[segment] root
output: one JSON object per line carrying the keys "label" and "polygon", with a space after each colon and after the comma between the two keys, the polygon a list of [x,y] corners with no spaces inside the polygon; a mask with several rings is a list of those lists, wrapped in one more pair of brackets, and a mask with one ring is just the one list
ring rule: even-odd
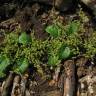
{"label": "root", "polygon": [[2,90],[1,96],[8,96],[8,95],[10,88],[11,84],[12,85],[14,77],[14,73],[12,72],[11,71],[7,79],[4,84],[4,86]]}

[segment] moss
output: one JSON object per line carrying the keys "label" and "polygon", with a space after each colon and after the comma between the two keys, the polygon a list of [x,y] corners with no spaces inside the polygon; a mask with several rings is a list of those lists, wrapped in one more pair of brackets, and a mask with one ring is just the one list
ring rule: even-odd
{"label": "moss", "polygon": [[[8,58],[10,58],[12,67],[11,70],[16,70],[13,68],[17,68],[20,66],[15,62],[22,58],[26,58],[28,61],[29,66],[33,66],[36,67],[39,72],[43,73],[42,70],[42,64],[46,64],[43,66],[49,66],[51,65],[47,63],[50,61],[52,63],[53,62],[53,64],[55,60],[56,62],[55,66],[58,66],[62,60],[66,60],[65,58],[61,59],[59,59],[58,54],[59,51],[62,45],[66,45],[68,49],[67,52],[70,48],[70,50],[72,54],[69,55],[67,59],[78,56],[79,55],[84,55],[85,57],[92,58],[96,55],[96,32],[94,29],[91,34],[87,39],[85,35],[86,31],[85,26],[85,22],[83,18],[88,18],[80,11],[79,15],[77,16],[81,17],[77,20],[69,20],[71,21],[67,24],[65,24],[58,19],[58,17],[54,19],[52,24],[58,26],[58,27],[60,30],[61,34],[55,37],[55,38],[51,36],[51,34],[49,34],[49,37],[45,40],[40,40],[36,39],[33,33],[33,31],[31,35],[30,33],[31,39],[30,43],[26,44],[19,43],[19,40],[18,42],[21,33],[23,33],[19,30],[16,30],[19,32],[13,32],[6,34],[4,41],[0,47],[0,54],[1,56],[5,54]],[[52,59],[48,59],[53,56],[54,57],[52,61],[52,62],[49,60],[51,60]],[[52,34],[54,34],[54,30],[52,29],[51,31],[53,32]],[[63,52],[60,51],[62,54]],[[65,53],[67,53],[66,51]],[[58,30],[57,31],[58,33]],[[24,66],[23,67],[24,69]],[[20,68],[21,70],[21,67]]]}

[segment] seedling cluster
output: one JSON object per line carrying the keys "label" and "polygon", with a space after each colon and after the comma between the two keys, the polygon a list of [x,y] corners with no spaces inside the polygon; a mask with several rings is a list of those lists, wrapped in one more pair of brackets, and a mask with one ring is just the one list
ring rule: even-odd
{"label": "seedling cluster", "polygon": [[50,25],[46,26],[45,31],[46,32],[50,35],[49,36],[46,40],[39,40],[35,38],[34,32],[30,33],[32,34],[28,34],[25,32],[12,32],[5,35],[5,38],[3,42],[0,46],[0,77],[4,77],[7,71],[13,71],[18,74],[22,74],[27,71],[28,71],[28,68],[33,66],[36,67],[39,72],[42,68],[41,69],[41,64],[45,64],[44,66],[50,67],[54,69],[56,67],[63,61],[79,55],[83,55],[89,58],[93,58],[94,55],[95,57],[96,51],[96,33],[94,30],[92,33],[90,37],[86,38],[84,36],[85,32],[84,27],[84,22],[81,21],[84,19],[80,18],[80,20],[71,20],[68,24],[64,25],[58,21]]}

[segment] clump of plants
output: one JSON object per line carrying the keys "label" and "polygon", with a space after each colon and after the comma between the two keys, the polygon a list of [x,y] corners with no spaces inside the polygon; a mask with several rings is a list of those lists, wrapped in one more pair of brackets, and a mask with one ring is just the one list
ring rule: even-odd
{"label": "clump of plants", "polygon": [[[42,68],[41,67],[42,64],[46,64],[43,66],[46,66],[53,69],[60,65],[61,61],[63,61],[79,55],[83,55],[89,58],[92,58],[96,53],[96,35],[95,37],[96,33],[94,30],[90,38],[82,38],[82,33],[84,36],[84,21],[82,24],[82,20],[83,20],[80,16],[80,20],[72,20],[67,24],[65,25],[57,20],[56,20],[50,25],[46,26],[45,31],[46,32],[50,35],[49,36],[46,40],[37,40],[35,37],[33,32],[30,34],[25,33],[27,32],[12,32],[8,34],[5,35],[5,38],[3,42],[0,46],[0,77],[4,77],[6,73],[6,71],[13,71],[18,74],[24,74],[27,70],[28,72],[29,67],[31,67],[33,66],[37,68],[38,72],[41,72]],[[83,50],[85,51],[82,51]]]}
{"label": "clump of plants", "polygon": [[[7,71],[5,70],[9,70],[9,72],[11,70],[19,74],[22,74],[28,69],[29,65],[34,64],[36,65],[34,66],[38,66],[35,64],[39,64],[40,62],[39,60],[43,53],[44,44],[41,42],[40,42],[33,37],[32,37],[26,33],[24,32],[23,31],[20,35],[16,33],[10,33],[6,35],[4,41],[1,46],[0,51],[0,64],[3,66],[0,66],[1,70],[2,69],[0,73],[4,74]],[[11,68],[10,70],[8,69],[6,68],[9,66],[11,66]],[[3,75],[1,76],[0,74],[1,77],[5,76]]]}

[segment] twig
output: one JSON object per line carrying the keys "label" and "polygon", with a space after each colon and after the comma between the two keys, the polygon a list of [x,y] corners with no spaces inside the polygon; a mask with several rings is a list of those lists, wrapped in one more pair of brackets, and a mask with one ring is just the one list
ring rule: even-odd
{"label": "twig", "polygon": [[65,71],[64,84],[64,92],[63,96],[74,96],[76,92],[74,91],[76,91],[75,88],[75,65],[73,60],[69,60],[65,62],[64,65]]}
{"label": "twig", "polygon": [[21,96],[25,96],[26,87],[28,76],[28,74],[25,74],[25,76],[21,78],[21,82],[20,86],[21,92]]}
{"label": "twig", "polygon": [[30,90],[26,90],[26,95],[24,96],[32,96],[29,91]]}
{"label": "twig", "polygon": [[60,70],[61,67],[59,66],[55,69],[55,73],[53,74],[53,78],[49,83],[50,87],[51,86],[55,85],[53,84],[57,85],[58,83]]}
{"label": "twig", "polygon": [[5,82],[4,80],[1,87],[1,93],[2,93],[4,88]]}
{"label": "twig", "polygon": [[2,82],[0,82],[0,96],[1,96],[2,88]]}
{"label": "twig", "polygon": [[17,96],[16,93],[16,89],[17,91],[19,86],[20,76],[18,75],[16,76],[15,77],[13,83],[13,88],[12,89],[11,96]]}
{"label": "twig", "polygon": [[2,95],[0,96],[8,96],[9,91],[10,87],[13,82],[14,77],[13,72],[10,72],[10,73],[4,85],[4,87],[2,91]]}
{"label": "twig", "polygon": [[57,83],[58,81],[58,79],[60,71],[60,66],[56,68],[55,73],[53,77],[53,78]]}

